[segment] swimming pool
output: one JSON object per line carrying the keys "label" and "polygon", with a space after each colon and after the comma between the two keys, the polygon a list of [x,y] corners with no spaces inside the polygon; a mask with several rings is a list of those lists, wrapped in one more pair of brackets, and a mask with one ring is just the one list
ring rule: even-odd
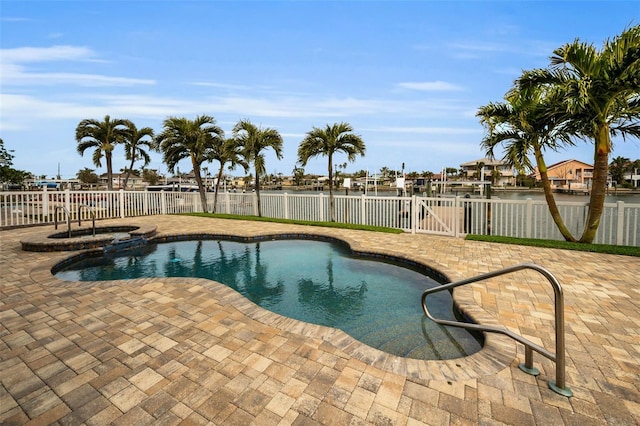
{"label": "swimming pool", "polygon": [[[129,279],[145,277],[198,277],[210,279],[227,285],[262,307],[278,314],[307,322],[340,329],[363,343],[391,354],[409,358],[426,359],[449,359],[463,357],[478,351],[482,344],[481,338],[462,329],[439,326],[425,317],[420,304],[423,290],[440,284],[434,278],[416,270],[368,256],[356,256],[345,244],[305,239],[282,239],[263,241],[196,240],[155,243],[124,253],[107,254],[97,257],[89,257],[55,268],[55,274],[59,279],[71,281],[96,281]],[[455,317],[450,294],[442,292],[429,299],[429,308],[439,317],[451,319]]]}

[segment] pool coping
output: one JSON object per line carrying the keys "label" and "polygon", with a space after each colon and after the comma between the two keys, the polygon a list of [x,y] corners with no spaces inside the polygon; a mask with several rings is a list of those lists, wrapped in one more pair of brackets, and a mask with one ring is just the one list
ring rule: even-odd
{"label": "pool coping", "polygon": [[[512,365],[517,356],[516,342],[504,335],[493,333],[484,333],[484,345],[479,351],[466,357],[443,360],[420,360],[392,355],[362,343],[341,330],[335,328],[308,323],[277,314],[259,306],[224,284],[203,278],[140,278],[133,280],[95,281],[85,281],[81,283],[85,286],[107,287],[135,282],[139,286],[153,285],[154,283],[199,285],[212,291],[217,298],[233,307],[246,316],[265,325],[305,337],[320,339],[349,355],[365,363],[389,372],[405,376],[417,382],[425,382],[434,380],[455,381],[473,379],[482,376],[494,374]],[[306,231],[301,233],[256,233],[248,236],[221,232],[212,233],[202,232],[160,233],[151,238],[150,241],[183,240],[194,240],[204,236],[210,238],[249,239],[290,238],[312,238],[343,242],[354,252],[405,260],[444,274],[440,267],[433,267],[408,255],[395,252],[366,249],[347,237],[337,237],[321,232]],[[475,301],[470,286],[455,288],[452,297],[456,308],[466,317],[478,324],[503,327],[491,314],[480,307]],[[64,256],[49,261],[31,269],[30,276],[32,280],[63,287],[77,287],[79,283],[60,280],[53,275],[52,270],[57,265],[90,251],[97,251],[102,249],[90,249],[77,252],[59,252]]]}
{"label": "pool coping", "polygon": [[[98,236],[87,239],[85,235],[68,238],[50,238],[50,236],[66,232],[57,228],[54,232],[48,231],[41,234],[29,236],[20,240],[22,250],[40,252],[57,252],[85,250],[105,247],[110,244],[113,240],[112,236],[106,235],[104,237]],[[152,225],[135,223],[112,226],[96,226],[96,230],[103,229],[113,229],[113,232],[118,232],[118,229],[131,228],[136,229],[124,231],[129,233],[131,237],[136,237],[151,238],[156,232],[158,226]],[[80,226],[75,223],[71,223],[71,232],[84,231],[91,231],[92,227],[90,221],[85,221],[89,226]]]}

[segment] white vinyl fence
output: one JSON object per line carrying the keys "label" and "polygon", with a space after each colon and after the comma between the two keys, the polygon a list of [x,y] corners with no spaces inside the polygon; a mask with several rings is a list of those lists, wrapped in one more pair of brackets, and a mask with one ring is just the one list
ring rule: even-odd
{"label": "white vinyl fence", "polygon": [[[550,215],[545,201],[486,199],[451,197],[438,198],[352,195],[334,195],[336,222],[398,228],[410,233],[426,233],[459,237],[469,233],[475,234],[563,240]],[[0,228],[23,226],[90,219],[122,218],[149,215],[195,212],[202,212],[199,193],[123,191],[44,191],[0,192]],[[329,195],[325,194],[296,194],[263,192],[260,197],[263,216],[268,217],[312,221],[331,221]],[[595,243],[640,246],[640,204],[606,203]],[[241,215],[258,215],[256,193],[219,193],[215,212]],[[558,202],[563,220],[572,233],[579,237],[583,230],[588,210],[588,202]],[[214,193],[207,193],[207,211],[213,211]]]}

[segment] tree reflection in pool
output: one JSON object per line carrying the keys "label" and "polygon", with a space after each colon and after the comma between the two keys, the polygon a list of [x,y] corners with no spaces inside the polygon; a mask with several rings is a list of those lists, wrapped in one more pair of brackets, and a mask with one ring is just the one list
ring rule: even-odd
{"label": "tree reflection in pool", "polygon": [[[244,242],[221,240],[202,240],[169,242],[153,244],[124,253],[87,258],[65,266],[55,274],[59,279],[73,281],[119,280],[146,277],[198,277],[210,279],[227,285],[262,307],[287,317],[340,329],[367,345],[398,356],[421,359],[451,359],[465,356],[480,350],[482,342],[481,338],[463,329],[439,326],[425,317],[421,307],[421,295],[424,289],[440,284],[432,278],[409,268],[352,254],[348,247],[338,243],[301,239]],[[428,298],[430,311],[442,318],[455,319],[450,295],[443,291]]]}

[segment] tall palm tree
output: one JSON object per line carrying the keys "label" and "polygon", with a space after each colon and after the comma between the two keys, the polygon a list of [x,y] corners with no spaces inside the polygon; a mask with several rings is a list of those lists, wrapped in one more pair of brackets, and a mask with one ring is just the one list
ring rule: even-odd
{"label": "tall palm tree", "polygon": [[234,137],[238,142],[242,148],[242,155],[247,163],[253,163],[255,175],[255,187],[257,200],[258,215],[262,217],[260,195],[260,177],[266,173],[264,151],[269,148],[273,149],[278,159],[282,159],[282,151],[283,139],[277,130],[270,128],[263,129],[256,126],[248,120],[244,119],[239,121],[234,127],[233,131]]}
{"label": "tall palm tree", "polygon": [[[126,189],[128,181],[134,166],[135,161],[141,159],[144,161],[143,168],[150,164],[150,156],[144,147],[151,150],[156,150],[157,145],[153,138],[154,138],[154,131],[149,127],[138,129],[134,123],[127,120],[126,123],[126,132],[124,140],[124,146],[126,157],[126,159],[130,160],[130,165],[127,171],[123,184],[123,189]],[[148,137],[150,139],[144,139]]]}
{"label": "tall palm tree", "polygon": [[561,124],[554,113],[557,103],[551,92],[546,91],[541,87],[531,87],[525,90],[515,86],[506,94],[504,103],[491,103],[480,108],[476,115],[489,132],[482,141],[481,146],[489,158],[494,158],[494,151],[497,146],[504,144],[505,148],[504,160],[519,171],[526,170],[534,171],[534,167],[530,160],[529,155],[533,153],[537,167],[540,173],[546,201],[551,215],[559,231],[568,242],[576,240],[564,223],[556,203],[548,176],[543,153],[546,149],[557,150],[563,146],[572,144],[570,137],[563,130]]}
{"label": "tall palm tree", "polygon": [[185,118],[171,117],[167,118],[163,124],[164,129],[156,138],[156,142],[163,153],[164,161],[167,165],[169,171],[173,172],[180,161],[189,157],[199,190],[203,212],[207,213],[207,204],[206,191],[203,182],[200,169],[203,162],[212,160],[215,146],[224,140],[224,131],[216,125],[216,121],[212,116],[202,115],[190,120]]}
{"label": "tall palm tree", "polygon": [[103,156],[105,158],[107,171],[107,190],[113,190],[113,181],[112,154],[116,144],[123,142],[126,136],[127,126],[127,120],[121,119],[112,119],[107,114],[103,122],[93,119],[85,119],[80,122],[76,128],[77,152],[82,156],[87,149],[95,148],[93,155],[93,163],[98,167],[102,167],[101,160]]}
{"label": "tall palm tree", "polygon": [[568,123],[568,128],[575,134],[594,141],[594,169],[593,182],[585,228],[580,239],[581,242],[590,243],[594,241],[603,211],[606,192],[609,158],[612,148],[611,136],[640,137],[640,25],[626,29],[621,35],[606,41],[600,51],[593,46],[576,40],[555,50],[550,59],[550,68],[530,71],[525,73],[518,84],[525,86],[548,84],[556,86],[562,92]]}
{"label": "tall palm tree", "polygon": [[216,212],[217,201],[220,182],[223,177],[224,165],[229,164],[228,169],[230,170],[234,169],[236,165],[241,165],[247,172],[248,165],[242,157],[242,147],[236,139],[232,138],[228,138],[221,143],[217,144],[213,152],[212,159],[217,161],[221,164],[217,174],[214,192],[214,198],[213,213]]}
{"label": "tall palm tree", "polygon": [[328,156],[328,170],[330,201],[330,207],[331,221],[335,221],[335,209],[333,193],[333,156],[340,151],[346,154],[349,162],[353,162],[357,155],[365,156],[365,146],[364,142],[360,136],[353,133],[353,129],[351,125],[344,122],[328,125],[324,128],[319,128],[315,127],[305,135],[298,148],[298,162],[305,167],[310,158],[318,156]]}

